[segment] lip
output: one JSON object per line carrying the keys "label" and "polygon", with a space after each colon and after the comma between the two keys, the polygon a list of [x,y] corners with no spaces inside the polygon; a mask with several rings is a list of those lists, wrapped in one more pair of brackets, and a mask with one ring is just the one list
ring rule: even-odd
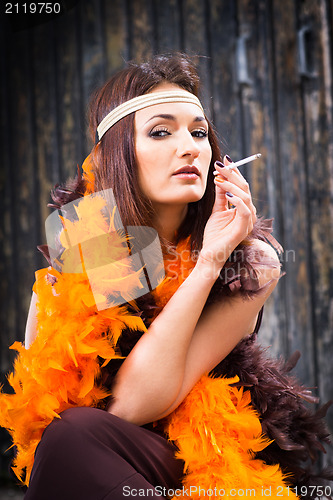
{"label": "lip", "polygon": [[190,176],[193,178],[195,178],[194,176],[198,177],[200,176],[200,172],[198,168],[196,166],[192,165],[186,165],[176,170],[173,174],[175,177],[175,175]]}

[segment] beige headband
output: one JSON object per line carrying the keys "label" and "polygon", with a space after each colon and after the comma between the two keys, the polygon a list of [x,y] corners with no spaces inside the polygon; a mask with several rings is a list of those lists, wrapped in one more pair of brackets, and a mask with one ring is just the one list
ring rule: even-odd
{"label": "beige headband", "polygon": [[104,134],[117,122],[126,116],[141,109],[154,105],[172,102],[184,102],[194,104],[198,106],[204,114],[203,108],[198,98],[193,94],[184,90],[176,90],[178,91],[156,92],[142,95],[129,100],[118,106],[107,115],[106,115],[97,128],[97,133],[98,141],[100,141]]}

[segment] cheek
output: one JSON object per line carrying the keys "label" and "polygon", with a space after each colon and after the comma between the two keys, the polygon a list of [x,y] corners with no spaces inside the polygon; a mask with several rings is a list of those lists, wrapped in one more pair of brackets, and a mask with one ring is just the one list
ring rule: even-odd
{"label": "cheek", "polygon": [[156,156],[153,151],[149,148],[145,147],[141,144],[140,148],[136,148],[136,159],[138,179],[139,186],[141,190],[146,196],[151,197],[152,192],[153,188],[156,184],[157,161]]}
{"label": "cheek", "polygon": [[212,157],[212,149],[210,145],[211,144],[208,144],[207,149],[207,155],[209,163],[210,164]]}
{"label": "cheek", "polygon": [[167,171],[170,159],[169,150],[171,148],[165,148],[162,140],[159,143],[151,141],[141,141],[139,147],[136,147],[136,159],[139,179],[146,184],[150,184],[154,178],[154,181],[163,180],[165,172]]}
{"label": "cheek", "polygon": [[139,178],[143,176],[150,168],[150,159],[149,150],[145,145],[141,144],[140,143],[140,147],[136,147],[136,160]]}
{"label": "cheek", "polygon": [[157,176],[156,175],[156,162],[151,159],[144,159],[146,160],[137,163],[138,173],[138,177],[141,182],[145,183],[149,183],[150,179]]}
{"label": "cheek", "polygon": [[212,151],[210,146],[208,146],[203,152],[202,156],[204,165],[207,173],[208,174],[209,169],[212,157]]}

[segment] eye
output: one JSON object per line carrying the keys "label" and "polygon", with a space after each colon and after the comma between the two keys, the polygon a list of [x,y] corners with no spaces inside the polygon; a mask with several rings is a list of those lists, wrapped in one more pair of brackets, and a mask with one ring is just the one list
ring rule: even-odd
{"label": "eye", "polygon": [[208,135],[208,131],[205,129],[197,129],[191,132],[191,133],[193,137],[200,138],[206,138]]}
{"label": "eye", "polygon": [[152,129],[149,133],[149,136],[155,138],[162,138],[166,136],[171,135],[167,128],[163,127],[161,128],[156,128]]}

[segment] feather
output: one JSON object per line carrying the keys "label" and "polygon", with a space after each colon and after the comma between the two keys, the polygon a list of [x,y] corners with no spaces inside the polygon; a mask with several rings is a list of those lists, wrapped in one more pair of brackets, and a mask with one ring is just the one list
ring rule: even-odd
{"label": "feather", "polygon": [[[175,441],[178,449],[177,455],[184,460],[186,467],[186,474],[183,479],[184,491],[191,491],[190,499],[202,498],[198,492],[200,487],[202,492],[211,489],[224,490],[226,496],[232,496],[232,491],[251,489],[256,497],[262,497],[262,487],[270,487],[274,491],[281,491],[292,498],[296,499],[296,495],[289,490],[285,478],[278,465],[267,465],[262,461],[254,458],[253,449],[262,449],[268,446],[269,442],[266,437],[262,435],[259,417],[252,409],[247,391],[232,386],[234,379],[214,379],[204,376],[195,386],[180,406],[167,418],[166,429],[170,439]],[[199,399],[203,402],[200,406],[196,405],[196,410],[193,414],[193,407]],[[215,401],[213,406],[204,402]],[[192,425],[187,425],[190,420]]]}
{"label": "feather", "polygon": [[[28,350],[18,341],[10,347],[18,352],[13,371],[7,378],[15,394],[0,394],[0,425],[6,427],[10,433],[17,450],[17,454],[13,464],[15,474],[27,485],[29,481],[35,450],[45,428],[55,418],[59,418],[62,411],[73,406],[104,406],[111,393],[107,388],[101,386],[102,372],[101,365],[123,357],[115,349],[123,331],[131,329],[141,334],[147,330],[137,311],[132,312],[125,306],[117,306],[101,311],[97,311],[89,279],[84,273],[61,273],[51,267],[37,272],[34,290],[37,295],[37,337]],[[91,231],[100,230],[106,222],[103,217],[97,225],[97,215],[102,205],[90,204],[85,201],[77,211],[78,221],[65,221],[71,232],[72,242],[91,235]],[[123,238],[118,235],[115,244],[115,259],[123,250]],[[84,220],[95,208],[94,227],[85,224]],[[123,267],[119,267],[118,287],[123,287],[122,272],[129,272]],[[127,278],[126,288],[130,287],[130,278]],[[63,189],[58,195],[68,195]],[[132,283],[137,282],[137,277],[133,276]]]}
{"label": "feather", "polygon": [[[256,457],[270,464],[280,464],[282,470],[289,475],[288,484],[299,487],[314,484],[321,484],[326,478],[324,472],[316,470],[308,465],[309,456],[314,463],[319,459],[318,450],[323,451],[323,444],[329,444],[329,433],[323,419],[331,402],[327,403],[314,414],[302,401],[314,403],[319,401],[289,373],[296,363],[300,356],[299,352],[294,353],[289,360],[275,360],[269,357],[267,349],[263,349],[256,341],[256,336],[244,338],[233,350],[213,371],[214,376],[231,376],[237,374],[239,378],[238,386],[243,385],[249,389],[253,406],[259,413],[263,431],[272,441],[270,445],[257,453]],[[333,474],[328,478],[333,479]]]}
{"label": "feather", "polygon": [[[297,498],[288,486],[309,485],[333,477],[329,468],[316,475],[305,465],[308,457],[315,461],[324,444],[329,442],[327,429],[322,420],[328,408],[328,403],[314,414],[304,406],[304,400],[313,402],[317,400],[289,374],[300,356],[297,352],[286,364],[281,360],[270,360],[266,351],[258,346],[255,335],[246,338],[207,376],[202,377],[182,403],[169,417],[158,423],[178,446],[177,456],[185,461],[183,486],[196,488],[190,498],[200,498],[199,488],[252,488],[258,497],[263,497],[263,488],[274,490],[271,497],[283,496]],[[15,473],[25,484],[29,483],[35,450],[47,425],[67,408],[75,406],[95,406],[103,408],[112,395],[109,390],[115,374],[122,362],[195,265],[189,246],[189,239],[180,242],[174,255],[165,255],[166,277],[151,294],[147,294],[124,306],[114,306],[111,301],[109,309],[98,310],[87,274],[83,272],[63,274],[51,267],[37,272],[34,288],[38,298],[37,306],[38,336],[27,351],[20,342],[15,342],[11,348],[17,351],[13,372],[7,378],[15,394],[0,394],[0,424],[8,429],[18,451],[13,466]],[[241,286],[237,292],[248,298],[257,291],[256,278],[247,280],[254,258],[251,246],[251,238],[258,237],[264,240],[270,232],[270,224],[262,220],[256,225],[250,239],[243,243],[247,272],[239,274]],[[91,212],[88,199],[76,211],[77,220],[70,220],[67,226],[73,233],[73,242],[83,237],[89,238],[106,227],[109,232],[114,219],[114,211],[109,219],[102,216],[95,225],[81,226]],[[119,278],[114,283],[125,291],[138,284],[138,276],[133,275],[132,284],[127,278],[128,269],[121,264],[117,270]],[[79,196],[75,185],[59,189],[55,196],[57,204],[72,196]],[[210,298],[230,296],[231,280],[218,283]],[[123,236],[119,233],[115,239],[114,256],[116,260],[123,251]],[[93,246],[88,252],[88,259],[95,263],[104,258],[103,249],[95,255]],[[235,271],[239,263],[235,254],[228,265]],[[102,205],[93,205],[96,212],[95,222]],[[103,298],[110,284],[100,291]],[[90,179],[85,178],[84,182],[92,182],[92,169]]]}

